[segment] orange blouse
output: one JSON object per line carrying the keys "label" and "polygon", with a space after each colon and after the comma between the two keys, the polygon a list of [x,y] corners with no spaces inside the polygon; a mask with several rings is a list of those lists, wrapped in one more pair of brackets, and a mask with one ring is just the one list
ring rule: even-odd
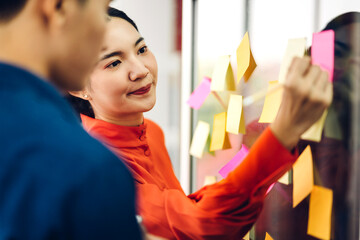
{"label": "orange blouse", "polygon": [[160,127],[146,118],[143,125],[136,127],[126,127],[113,124],[82,115],[83,124],[86,130],[105,144],[124,161],[131,171],[136,182],[137,194],[137,213],[142,216],[145,226],[150,233],[170,239],[241,239],[249,230],[259,216],[268,187],[290,169],[296,159],[296,155],[292,155],[288,150],[283,147],[268,127],[251,149],[246,159],[232,172],[224,179],[212,185],[206,186],[194,193],[186,196],[175,176],[167,150],[165,146],[164,135]]}

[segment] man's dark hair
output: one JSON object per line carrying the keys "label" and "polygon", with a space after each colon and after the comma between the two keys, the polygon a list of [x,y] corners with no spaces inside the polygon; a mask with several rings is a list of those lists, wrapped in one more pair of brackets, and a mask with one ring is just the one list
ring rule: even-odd
{"label": "man's dark hair", "polygon": [[[0,0],[0,22],[7,22],[11,20],[17,16],[25,7],[29,0]],[[77,1],[81,4],[83,4],[89,0],[79,0]]]}
{"label": "man's dark hair", "polygon": [[[95,117],[94,112],[89,101],[70,95],[66,98],[71,104],[76,111],[76,112],[93,118]],[[137,26],[133,20],[127,16],[124,12],[114,8],[110,7],[108,9],[108,16],[114,18],[119,18],[124,20],[128,22],[139,32]]]}
{"label": "man's dark hair", "polygon": [[19,14],[21,11],[25,6],[28,0],[0,0],[0,22],[5,22],[10,20]]}

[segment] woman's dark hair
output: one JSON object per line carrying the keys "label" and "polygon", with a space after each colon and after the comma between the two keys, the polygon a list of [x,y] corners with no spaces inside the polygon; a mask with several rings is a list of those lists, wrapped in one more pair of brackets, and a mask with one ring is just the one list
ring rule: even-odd
{"label": "woman's dark hair", "polygon": [[[66,98],[70,103],[76,111],[77,113],[85,115],[93,118],[95,117],[94,112],[89,101],[73,96],[69,94]],[[108,9],[108,16],[112,18],[119,18],[127,21],[128,22],[138,31],[137,25],[135,23],[132,19],[127,16],[124,12],[114,8],[110,7]]]}
{"label": "woman's dark hair", "polygon": [[338,16],[328,23],[324,29],[322,30],[329,30],[331,29],[335,31],[336,30],[340,27],[350,24],[358,22],[360,22],[360,12],[348,12]]}

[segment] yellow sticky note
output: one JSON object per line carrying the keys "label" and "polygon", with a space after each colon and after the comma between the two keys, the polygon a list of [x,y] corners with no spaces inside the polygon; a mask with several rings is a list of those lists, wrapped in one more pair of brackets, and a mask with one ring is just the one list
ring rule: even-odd
{"label": "yellow sticky note", "polygon": [[230,62],[230,57],[231,56],[228,55],[224,56],[220,56],[215,66],[212,77],[211,86],[211,91],[222,91],[227,90],[232,91],[236,90],[235,85],[234,77],[232,69]]}
{"label": "yellow sticky note", "polygon": [[236,95],[232,94],[229,101],[227,114],[226,131],[231,133],[236,134],[240,133],[245,134],[245,122],[242,104],[243,98],[241,95]]}
{"label": "yellow sticky note", "polygon": [[250,240],[250,232],[249,232],[244,236],[243,240]]}
{"label": "yellow sticky note", "polygon": [[299,38],[295,39],[289,39],[285,54],[283,58],[280,70],[279,78],[279,82],[281,83],[285,83],[286,75],[294,57],[300,57],[304,56],[305,51],[306,47],[306,38]]}
{"label": "yellow sticky note", "polygon": [[213,184],[217,182],[217,177],[215,176],[205,176],[203,187],[204,186]]}
{"label": "yellow sticky note", "polygon": [[257,66],[252,54],[250,46],[249,35],[248,37],[248,32],[246,32],[238,48],[236,53],[237,55],[237,81],[238,83],[243,76],[245,81],[246,83]]}
{"label": "yellow sticky note", "polygon": [[327,115],[327,111],[326,109],[320,119],[309,128],[306,132],[301,135],[301,139],[306,140],[317,142],[320,142],[321,140],[322,133]]}
{"label": "yellow sticky note", "polygon": [[217,114],[214,116],[213,131],[210,146],[210,151],[213,151],[218,150],[231,148],[230,142],[228,136],[226,132],[226,111],[222,113]]}
{"label": "yellow sticky note", "polygon": [[277,181],[280,183],[287,185],[289,184],[289,172],[287,172]]}
{"label": "yellow sticky note", "polygon": [[267,233],[266,232],[265,240],[273,240],[273,238]]}
{"label": "yellow sticky note", "polygon": [[330,239],[331,235],[331,216],[333,201],[333,193],[331,189],[324,188],[319,186],[314,186],[313,190],[310,196],[309,213],[308,225],[307,234],[315,237],[321,239]]}
{"label": "yellow sticky note", "polygon": [[210,130],[210,126],[208,123],[201,121],[199,121],[197,125],[196,129],[194,133],[190,149],[190,154],[195,157],[200,158],[201,158],[203,154],[204,148],[206,144]]}
{"label": "yellow sticky note", "polygon": [[280,83],[277,81],[270,81],[269,84],[268,93],[266,96],[263,108],[262,113],[259,120],[260,123],[272,123],[275,119],[276,117],[282,101],[283,93],[284,89],[283,88],[279,88],[273,92],[272,89],[277,87]]}
{"label": "yellow sticky note", "polygon": [[299,157],[293,166],[293,207],[295,207],[305,198],[310,194],[313,189],[314,184],[313,173],[313,162],[311,150],[310,146],[307,146],[306,148]]}

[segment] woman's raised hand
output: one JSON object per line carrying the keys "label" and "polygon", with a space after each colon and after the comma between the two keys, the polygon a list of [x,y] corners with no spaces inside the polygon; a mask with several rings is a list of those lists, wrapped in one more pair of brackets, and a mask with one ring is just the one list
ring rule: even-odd
{"label": "woman's raised hand", "polygon": [[308,129],[321,117],[323,113],[331,104],[333,96],[333,91],[332,84],[328,80],[328,73],[324,71],[318,66],[312,65],[310,57],[302,57],[304,58],[295,57],[293,60],[288,72],[286,80],[284,84],[284,93],[282,102],[277,117],[270,127],[274,134],[285,147],[290,150],[295,147],[299,140],[301,135]]}

